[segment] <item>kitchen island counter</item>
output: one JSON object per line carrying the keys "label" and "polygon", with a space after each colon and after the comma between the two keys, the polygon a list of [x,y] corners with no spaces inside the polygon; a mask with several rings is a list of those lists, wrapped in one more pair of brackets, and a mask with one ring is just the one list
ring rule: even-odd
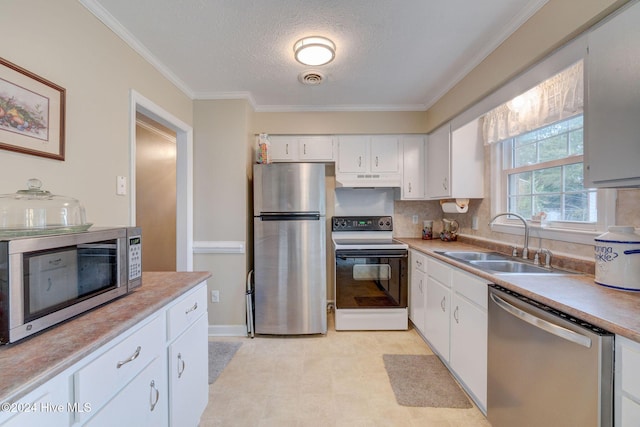
{"label": "kitchen island counter", "polygon": [[113,301],[21,341],[0,347],[0,402],[14,401],[59,374],[99,348],[207,279],[212,275],[207,272],[145,272],[142,278],[142,286],[133,292]]}
{"label": "kitchen island counter", "polygon": [[619,335],[640,342],[640,292],[624,291],[599,285],[594,282],[594,276],[587,274],[573,274],[557,276],[551,275],[495,275],[437,253],[434,251],[491,251],[489,249],[465,243],[436,240],[424,240],[417,238],[396,238],[414,249],[483,278],[489,283],[495,283],[535,300]]}

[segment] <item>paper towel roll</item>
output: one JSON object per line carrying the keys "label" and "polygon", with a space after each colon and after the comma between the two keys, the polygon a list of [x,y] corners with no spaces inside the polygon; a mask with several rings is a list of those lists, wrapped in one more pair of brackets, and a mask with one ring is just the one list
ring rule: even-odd
{"label": "paper towel roll", "polygon": [[444,200],[440,202],[443,212],[448,213],[465,213],[468,211],[468,207],[469,203],[468,199],[456,199],[455,201],[451,200]]}

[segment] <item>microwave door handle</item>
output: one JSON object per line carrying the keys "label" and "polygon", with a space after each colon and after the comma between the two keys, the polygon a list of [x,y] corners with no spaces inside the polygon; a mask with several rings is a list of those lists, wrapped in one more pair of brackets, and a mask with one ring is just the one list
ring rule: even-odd
{"label": "microwave door handle", "polygon": [[587,348],[591,348],[591,339],[588,337],[553,323],[540,318],[520,309],[510,304],[495,294],[490,294],[490,297],[496,305],[510,314],[528,323],[533,326],[559,337]]}

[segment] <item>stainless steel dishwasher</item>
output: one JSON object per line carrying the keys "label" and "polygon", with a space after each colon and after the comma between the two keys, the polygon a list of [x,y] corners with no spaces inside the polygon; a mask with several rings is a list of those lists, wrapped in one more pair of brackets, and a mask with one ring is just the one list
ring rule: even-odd
{"label": "stainless steel dishwasher", "polygon": [[488,384],[487,415],[492,427],[559,426],[568,427],[613,426],[613,375],[614,335],[606,331],[497,285],[491,284],[489,290],[488,331]]}

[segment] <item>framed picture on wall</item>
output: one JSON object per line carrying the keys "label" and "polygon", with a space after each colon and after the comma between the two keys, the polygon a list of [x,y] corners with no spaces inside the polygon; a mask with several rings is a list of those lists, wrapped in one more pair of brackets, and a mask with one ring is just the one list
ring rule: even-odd
{"label": "framed picture on wall", "polygon": [[17,152],[59,160],[64,160],[65,148],[65,89],[0,57],[0,148]]}

